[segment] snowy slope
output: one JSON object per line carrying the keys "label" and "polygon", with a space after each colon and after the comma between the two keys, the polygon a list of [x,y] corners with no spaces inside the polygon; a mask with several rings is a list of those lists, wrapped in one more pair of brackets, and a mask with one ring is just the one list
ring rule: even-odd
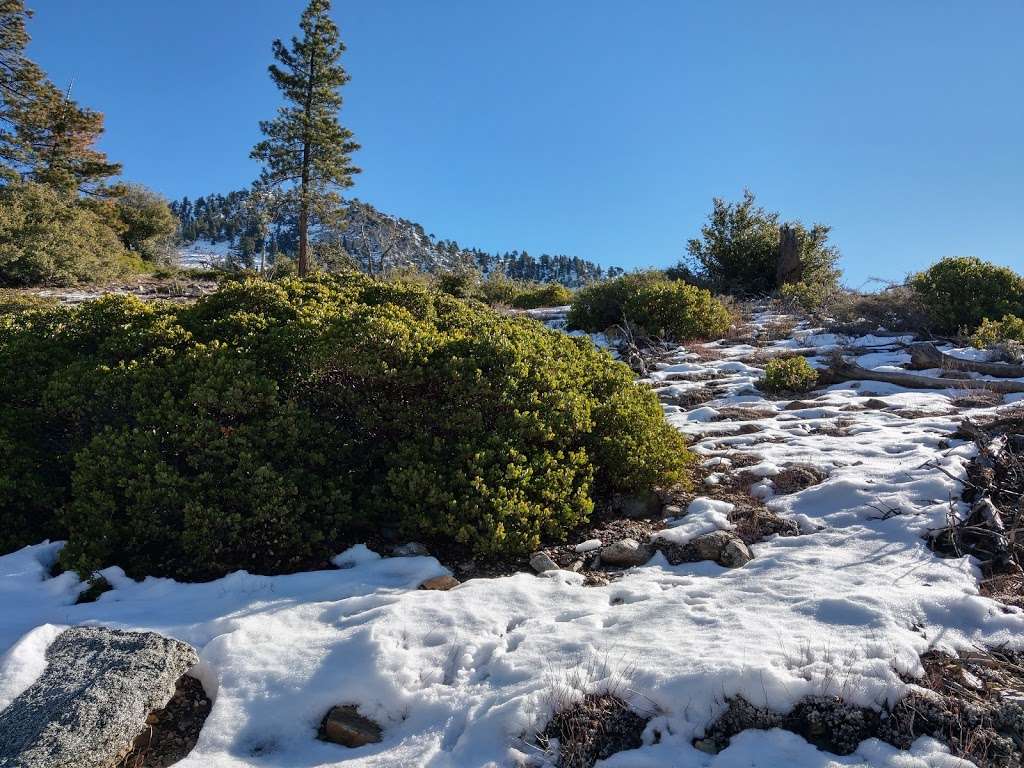
{"label": "snowy slope", "polygon": [[[911,689],[899,676],[920,674],[919,655],[930,648],[953,649],[999,643],[1024,648],[1024,616],[978,595],[977,568],[968,560],[938,559],[921,538],[944,521],[958,484],[926,463],[960,476],[974,449],[960,442],[941,449],[954,427],[947,392],[908,392],[885,384],[849,383],[835,386],[802,410],[784,410],[785,403],[764,400],[753,386],[761,370],[736,360],[752,348],[709,345],[722,357],[705,362],[683,347],[653,375],[685,388],[689,377],[714,373],[724,388],[719,398],[689,411],[666,405],[667,419],[684,432],[703,436],[695,449],[710,459],[736,448],[761,458],[750,470],[766,479],[758,487],[770,506],[798,521],[805,536],[769,539],[753,546],[754,561],[734,571],[706,562],[670,566],[661,555],[606,587],[582,587],[582,576],[569,572],[471,580],[449,592],[421,592],[415,586],[445,570],[431,557],[381,558],[360,546],[338,557],[342,570],[270,577],[238,573],[207,584],[181,584],[157,578],[135,583],[113,568],[104,573],[115,587],[93,604],[71,605],[82,586],[73,575],[46,576],[61,544],[40,544],[0,558],[0,708],[41,672],[43,651],[62,625],[89,622],[160,631],[191,643],[201,651],[200,679],[216,702],[195,750],[180,766],[428,766],[432,768],[540,765],[543,757],[529,742],[550,716],[553,698],[616,688],[651,719],[642,749],[619,753],[601,764],[607,768],[873,765],[905,768],[966,765],[929,739],[920,739],[908,753],[870,739],[852,756],[841,758],[822,753],[792,733],[747,731],[715,757],[690,745],[723,710],[726,698],[741,694],[753,703],[784,711],[807,694],[832,694],[864,706],[890,705]],[[316,741],[316,728],[328,708],[349,702],[384,726],[384,742],[352,750]],[[771,478],[785,462],[814,464],[829,473],[828,480],[798,493],[772,498]],[[892,368],[905,360],[887,338],[863,338],[861,365]],[[738,436],[735,422],[709,422],[715,411],[737,404],[772,413],[752,420],[763,431]],[[729,525],[717,506],[698,499],[682,522],[706,530]],[[884,410],[843,411],[876,396],[937,415],[908,419]],[[775,346],[835,348],[837,337],[804,329]],[[817,429],[841,418],[850,423],[845,437]]]}

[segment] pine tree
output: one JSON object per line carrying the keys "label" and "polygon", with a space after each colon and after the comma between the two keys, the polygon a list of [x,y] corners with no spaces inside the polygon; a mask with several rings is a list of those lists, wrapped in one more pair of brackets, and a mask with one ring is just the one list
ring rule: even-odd
{"label": "pine tree", "polygon": [[3,165],[3,176],[9,179],[19,178],[44,184],[62,192],[92,191],[108,178],[120,172],[120,165],[108,162],[105,155],[94,147],[103,130],[103,115],[78,105],[46,78],[45,73],[24,54],[29,38],[24,24],[32,14],[25,9],[23,0],[0,0],[0,161]]}
{"label": "pine tree", "polygon": [[298,269],[301,276],[309,270],[308,244],[310,219],[329,220],[339,214],[341,200],[336,189],[352,186],[352,176],[360,170],[352,165],[350,154],[359,148],[350,131],[340,125],[337,116],[343,102],[339,90],[350,78],[338,61],[345,48],[336,26],[329,16],[330,0],[311,0],[300,19],[301,39],[293,37],[289,49],[279,39],[273,42],[273,54],[278,63],[269,67],[270,77],[283,94],[286,103],[273,120],[261,122],[260,127],[266,138],[254,147],[251,156],[265,164],[261,179],[267,185],[288,189],[298,214]]}

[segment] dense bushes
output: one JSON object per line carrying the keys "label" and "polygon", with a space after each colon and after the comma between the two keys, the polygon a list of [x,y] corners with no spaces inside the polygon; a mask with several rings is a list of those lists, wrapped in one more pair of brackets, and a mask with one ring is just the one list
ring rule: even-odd
{"label": "dense bushes", "polygon": [[1005,342],[1011,342],[1024,343],[1024,319],[1012,314],[1008,314],[1000,320],[994,320],[984,319],[972,336],[971,341],[974,346],[980,348],[990,347]]}
{"label": "dense bushes", "polygon": [[18,183],[0,187],[0,285],[17,286],[40,284],[69,284],[89,280],[101,280],[125,275],[142,268],[141,261],[125,249],[114,230],[94,210],[43,185]]}
{"label": "dense bushes", "polygon": [[759,384],[761,390],[768,393],[791,392],[800,393],[810,391],[816,385],[818,378],[818,373],[803,356],[784,359],[773,359],[768,361],[764,369],[764,375]]}
{"label": "dense bushes", "polygon": [[544,307],[566,306],[573,300],[573,292],[561,284],[555,283],[547,283],[528,287],[522,290],[512,297],[510,304],[513,308],[522,309],[532,309]]}
{"label": "dense bushes", "polygon": [[732,319],[727,309],[706,290],[682,282],[665,279],[661,273],[647,272],[627,275],[580,289],[574,297],[568,318],[569,328],[596,332],[627,324],[647,335],[680,341],[697,338],[712,338],[722,335],[729,328]]}
{"label": "dense bushes", "polygon": [[109,280],[147,269],[146,262],[168,263],[173,257],[171,245],[177,224],[165,200],[145,188],[135,185],[120,185],[106,189],[104,198],[79,198],[41,184],[18,182],[0,186],[0,286],[61,285]]}
{"label": "dense bushes", "polygon": [[995,320],[1009,314],[1024,315],[1024,279],[1009,268],[1001,267],[974,257],[950,257],[941,260],[926,270],[910,278],[910,285],[924,303],[935,330],[947,333],[975,330],[985,319]]}
{"label": "dense bushes", "polygon": [[62,562],[84,572],[115,563],[130,572],[205,579],[239,567],[270,573],[303,567],[370,533],[454,540],[477,553],[525,553],[543,538],[558,538],[587,518],[596,498],[685,480],[689,458],[682,437],[665,423],[655,397],[633,383],[631,373],[586,341],[557,334],[530,320],[505,318],[419,286],[383,283],[350,273],[336,278],[232,283],[190,307],[145,305],[127,297],[108,297],[75,310],[51,309],[0,319],[0,395],[9,406],[0,413],[0,507],[6,511],[0,551],[49,536],[68,536]]}

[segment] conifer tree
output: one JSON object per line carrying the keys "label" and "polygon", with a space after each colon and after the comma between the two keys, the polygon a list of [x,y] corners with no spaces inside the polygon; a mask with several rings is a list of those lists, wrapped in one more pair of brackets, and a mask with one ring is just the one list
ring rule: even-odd
{"label": "conifer tree", "polygon": [[336,26],[329,16],[330,0],[311,0],[300,19],[301,39],[293,37],[288,48],[279,39],[273,42],[273,54],[278,63],[269,67],[270,76],[286,100],[275,119],[261,122],[260,127],[266,138],[254,147],[250,156],[264,163],[261,179],[266,185],[286,188],[298,214],[298,269],[301,276],[309,270],[308,242],[311,217],[327,221],[339,215],[341,199],[337,190],[353,185],[352,176],[360,170],[352,165],[350,154],[359,148],[350,131],[339,124],[338,115],[342,102],[340,89],[350,78],[338,60],[345,49]]}
{"label": "conifer tree", "polygon": [[23,0],[0,0],[0,160],[3,176],[10,180],[19,178],[41,183],[63,192],[93,191],[108,178],[120,172],[120,165],[108,162],[105,155],[94,147],[103,130],[103,115],[78,105],[46,78],[45,73],[24,54],[29,38],[24,24],[32,14],[25,9]]}

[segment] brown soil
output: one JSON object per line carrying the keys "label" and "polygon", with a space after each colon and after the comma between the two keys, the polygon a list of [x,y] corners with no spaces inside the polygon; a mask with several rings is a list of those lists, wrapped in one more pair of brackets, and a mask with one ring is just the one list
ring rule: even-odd
{"label": "brown soil", "polygon": [[212,708],[212,703],[198,680],[185,674],[177,683],[175,694],[164,709],[151,713],[147,719],[147,729],[136,739],[132,749],[114,768],[165,768],[181,760],[189,754],[196,744],[201,729]]}

